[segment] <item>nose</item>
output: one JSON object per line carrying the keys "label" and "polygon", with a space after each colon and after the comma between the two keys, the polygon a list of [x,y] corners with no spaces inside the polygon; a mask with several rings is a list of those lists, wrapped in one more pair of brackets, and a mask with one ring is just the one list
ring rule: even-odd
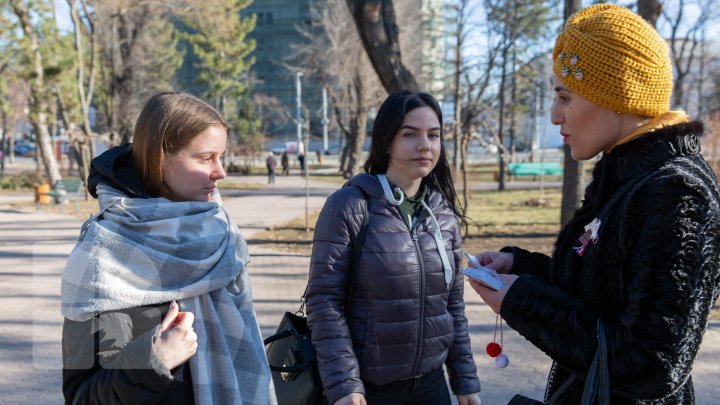
{"label": "nose", "polygon": [[220,180],[226,178],[226,174],[225,169],[224,169],[222,160],[218,159],[214,162],[214,166],[210,177],[214,180]]}
{"label": "nose", "polygon": [[558,100],[556,100],[553,105],[551,113],[551,120],[552,124],[557,125],[561,125],[564,121],[564,114],[561,107]]}
{"label": "nose", "polygon": [[417,149],[418,151],[422,151],[429,150],[430,148],[430,143],[429,134],[426,133],[421,136],[417,137]]}

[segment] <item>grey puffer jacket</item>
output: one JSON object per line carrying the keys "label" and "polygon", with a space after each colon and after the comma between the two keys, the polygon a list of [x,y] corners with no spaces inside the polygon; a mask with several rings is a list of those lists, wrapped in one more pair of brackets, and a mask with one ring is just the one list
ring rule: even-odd
{"label": "grey puffer jacket", "polygon": [[[430,187],[425,200],[439,223],[453,273],[449,289],[445,282],[442,263],[433,234],[432,221],[428,212],[423,210],[411,231],[401,216],[399,208],[387,202],[376,176],[360,173],[328,198],[316,224],[308,289],[306,293],[308,321],[317,355],[322,382],[330,403],[354,392],[364,393],[363,381],[377,386],[428,373],[446,364],[453,392],[458,395],[480,392],[480,386],[471,349],[464,310],[463,291],[464,283],[461,268],[461,239],[458,220],[442,194]],[[343,312],[351,273],[349,267],[353,255],[352,243],[360,228],[363,218],[363,207],[366,203],[369,217],[366,236],[354,275],[356,282],[348,316]]]}

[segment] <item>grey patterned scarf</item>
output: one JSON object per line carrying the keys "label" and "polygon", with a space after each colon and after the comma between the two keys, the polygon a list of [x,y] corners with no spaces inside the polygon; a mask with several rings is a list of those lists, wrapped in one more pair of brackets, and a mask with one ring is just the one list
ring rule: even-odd
{"label": "grey patterned scarf", "polygon": [[100,211],[83,225],[80,237],[68,260],[62,276],[62,315],[71,320],[84,321],[101,312],[118,310],[178,300],[182,311],[192,312],[195,317],[194,328],[198,336],[198,351],[190,360],[195,404],[267,404],[269,400],[270,373],[253,307],[250,280],[245,267],[249,260],[246,242],[219,202],[175,202],[162,198],[143,199],[129,198],[113,188],[100,184],[97,189]]}

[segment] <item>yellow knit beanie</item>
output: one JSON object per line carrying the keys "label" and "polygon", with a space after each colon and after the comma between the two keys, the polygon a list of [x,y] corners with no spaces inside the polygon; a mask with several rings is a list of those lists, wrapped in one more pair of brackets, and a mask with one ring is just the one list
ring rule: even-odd
{"label": "yellow knit beanie", "polygon": [[673,72],[667,44],[654,28],[638,15],[623,7],[610,4],[598,4],[583,9],[569,18],[562,33],[557,37],[553,55],[553,71],[563,85],[594,103],[612,110],[639,116],[654,117],[669,111],[673,82]]}

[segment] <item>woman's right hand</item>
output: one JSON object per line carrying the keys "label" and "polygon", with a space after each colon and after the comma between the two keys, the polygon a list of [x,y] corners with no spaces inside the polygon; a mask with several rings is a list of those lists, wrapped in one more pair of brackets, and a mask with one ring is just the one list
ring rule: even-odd
{"label": "woman's right hand", "polygon": [[173,301],[167,314],[160,326],[160,337],[156,339],[155,346],[163,365],[169,370],[171,370],[184,363],[197,352],[197,336],[193,328],[194,315],[190,312],[180,312],[178,303]]}
{"label": "woman's right hand", "polygon": [[483,252],[476,256],[481,265],[488,267],[500,273],[510,273],[514,262],[512,253],[502,252],[488,251],[490,252]]}
{"label": "woman's right hand", "polygon": [[366,405],[366,401],[364,395],[357,393],[353,393],[341,398],[333,403],[333,405]]}

